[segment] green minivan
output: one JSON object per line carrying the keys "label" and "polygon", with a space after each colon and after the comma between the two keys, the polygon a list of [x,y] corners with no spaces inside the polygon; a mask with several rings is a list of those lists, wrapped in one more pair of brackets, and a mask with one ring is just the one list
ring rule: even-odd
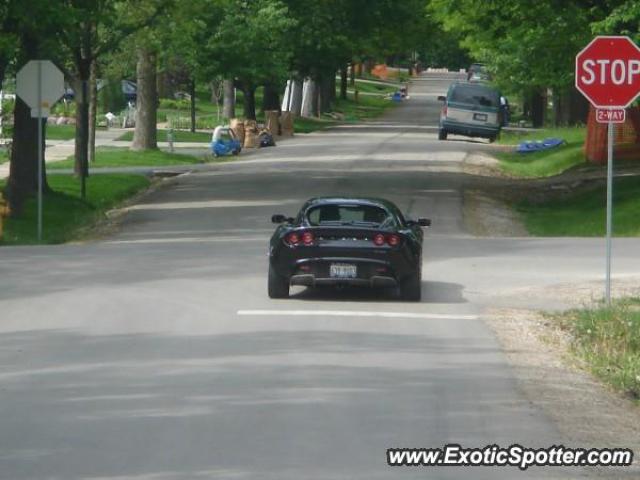
{"label": "green minivan", "polygon": [[501,96],[499,91],[487,85],[475,83],[455,82],[449,88],[447,95],[438,97],[444,104],[440,117],[438,138],[445,141],[448,134],[455,134],[476,137],[488,138],[491,143],[498,137],[503,123],[502,119]]}

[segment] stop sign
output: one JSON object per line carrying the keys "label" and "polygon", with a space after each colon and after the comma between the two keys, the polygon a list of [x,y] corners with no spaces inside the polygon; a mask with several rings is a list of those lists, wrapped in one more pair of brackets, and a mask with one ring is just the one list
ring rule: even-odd
{"label": "stop sign", "polygon": [[44,118],[49,115],[49,109],[64,94],[64,77],[62,72],[49,60],[31,60],[24,66],[19,71],[16,76],[16,93],[32,110],[32,117],[37,117],[41,114]]}
{"label": "stop sign", "polygon": [[625,36],[598,36],[589,43],[576,57],[575,86],[595,107],[606,108],[620,107],[624,108],[634,101],[640,92],[640,50],[630,38]]}

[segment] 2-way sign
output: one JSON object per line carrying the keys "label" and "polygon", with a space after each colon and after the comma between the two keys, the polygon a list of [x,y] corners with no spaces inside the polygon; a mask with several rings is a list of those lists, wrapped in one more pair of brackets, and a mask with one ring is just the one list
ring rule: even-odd
{"label": "2-way sign", "polygon": [[605,108],[625,108],[633,102],[640,92],[640,50],[631,39],[625,36],[599,36],[590,42],[576,57],[575,87],[596,107]]}

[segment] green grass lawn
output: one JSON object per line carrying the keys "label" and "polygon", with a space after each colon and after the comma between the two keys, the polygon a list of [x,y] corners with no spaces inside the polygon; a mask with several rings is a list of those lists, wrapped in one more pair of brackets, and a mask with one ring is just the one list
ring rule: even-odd
{"label": "green grass lawn", "polygon": [[347,100],[336,99],[333,111],[344,115],[345,122],[356,122],[370,120],[378,117],[391,108],[399,104],[387,99],[374,96],[360,96],[357,104],[350,94]]}
{"label": "green grass lawn", "polygon": [[586,134],[586,128],[582,127],[561,127],[557,128],[532,129],[523,131],[509,131],[503,130],[496,143],[506,145],[516,145],[523,141],[541,140],[552,137],[562,138],[568,143],[584,141]]}
{"label": "green grass lawn", "polygon": [[[75,138],[75,125],[46,125],[45,130],[46,138],[49,140],[70,140]],[[12,133],[12,127],[5,127],[4,134],[5,138],[11,139]]]}
{"label": "green grass lawn", "polygon": [[[104,213],[126,199],[148,187],[150,183],[149,179],[141,175],[119,174],[93,175],[87,179],[87,197],[84,201],[80,199],[80,181],[72,175],[53,175],[48,178],[48,182],[53,192],[46,194],[43,199],[43,243],[51,244],[64,242],[80,238],[85,235],[90,227],[104,217]],[[6,222],[2,244],[37,244],[36,220],[37,210],[36,200],[33,198],[27,201],[23,214],[18,218],[9,218]],[[4,181],[1,181],[0,188],[4,188]]]}
{"label": "green grass lawn", "polygon": [[46,130],[46,138],[50,140],[70,140],[75,138],[75,132],[76,130],[75,125],[47,125]]}
{"label": "green grass lawn", "polygon": [[499,152],[495,154],[499,161],[499,166],[504,173],[519,177],[546,177],[559,174],[570,168],[585,162],[583,148],[586,132],[586,128],[560,128],[556,129],[545,129],[524,133],[503,131],[497,143],[508,145],[514,145],[520,142],[531,140],[542,140],[546,138],[555,137],[564,139],[567,143],[558,147],[546,151],[521,154],[514,151],[504,152]]}
{"label": "green grass lawn", "polygon": [[321,117],[323,118],[314,118],[298,117],[294,119],[294,133],[309,133],[327,128],[338,124],[338,122],[329,118]]}
{"label": "green grass lawn", "polygon": [[[194,156],[166,152],[158,150],[137,152],[124,148],[118,148],[104,147],[96,150],[96,156],[95,161],[90,165],[90,169],[108,167],[159,166],[183,165],[203,163],[203,160]],[[63,161],[47,163],[47,169],[64,169],[73,168],[74,164],[74,158],[70,157]]]}
{"label": "green grass lawn", "polygon": [[[212,133],[206,132],[194,132],[182,130],[174,130],[174,142],[178,143],[181,142],[195,142],[210,143]],[[158,142],[163,142],[167,141],[167,129],[159,129],[157,135]],[[133,131],[129,131],[120,136],[117,140],[122,141],[133,141]]]}
{"label": "green grass lawn", "polygon": [[5,163],[7,160],[8,162],[8,156],[6,151],[3,147],[3,149],[0,149],[0,164]]}
{"label": "green grass lawn", "polygon": [[[533,235],[538,236],[603,236],[605,232],[606,206],[606,187],[600,186],[595,189],[578,193],[565,198],[556,198],[541,204],[526,202],[522,202],[516,206],[522,217],[527,230]],[[615,236],[640,236],[640,194],[640,177],[623,177],[614,179],[613,196],[613,231]]]}
{"label": "green grass lawn", "polygon": [[[361,82],[356,79],[356,86],[359,92],[373,93],[377,93],[383,95],[393,93],[399,89],[400,85],[395,86],[387,84],[383,84],[366,82]],[[349,83],[348,90],[352,92],[353,88]]]}
{"label": "green grass lawn", "polygon": [[611,306],[574,310],[553,316],[565,330],[569,332],[573,341],[572,349],[575,355],[585,362],[594,375],[636,401],[640,400],[640,298],[629,298],[614,301]]}

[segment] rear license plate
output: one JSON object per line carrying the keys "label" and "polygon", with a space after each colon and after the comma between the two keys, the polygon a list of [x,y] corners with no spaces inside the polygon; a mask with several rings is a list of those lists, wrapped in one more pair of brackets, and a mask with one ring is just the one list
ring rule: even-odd
{"label": "rear license plate", "polygon": [[350,264],[330,264],[330,278],[355,278],[357,275],[357,269],[356,265]]}
{"label": "rear license plate", "polygon": [[473,118],[474,120],[486,122],[488,117],[487,114],[475,113],[474,112]]}

